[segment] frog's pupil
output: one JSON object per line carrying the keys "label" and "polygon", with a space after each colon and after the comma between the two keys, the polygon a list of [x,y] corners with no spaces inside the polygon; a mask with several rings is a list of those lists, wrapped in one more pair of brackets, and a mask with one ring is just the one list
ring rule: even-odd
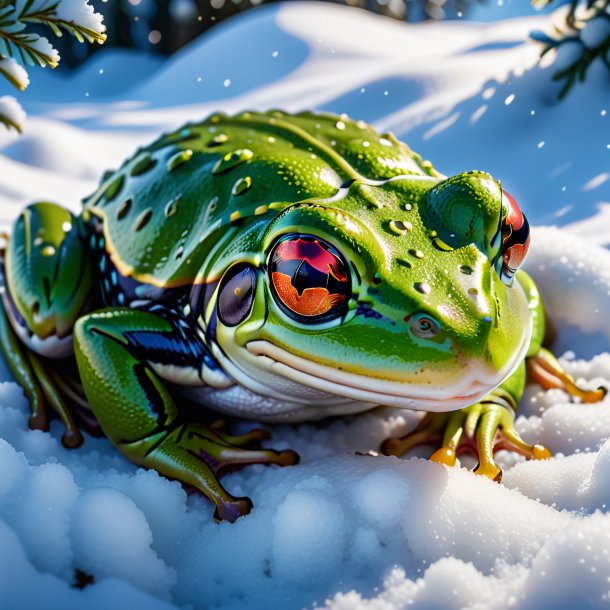
{"label": "frog's pupil", "polygon": [[228,271],[222,281],[220,286],[217,309],[219,318],[225,326],[236,326],[246,319],[252,308],[255,292],[257,277],[256,271],[250,266],[236,266]]}
{"label": "frog's pupil", "polygon": [[345,263],[337,250],[322,240],[312,236],[296,235],[289,235],[280,240],[271,254],[269,269],[273,295],[284,311],[300,321],[317,321],[341,314],[345,306],[350,287]]}

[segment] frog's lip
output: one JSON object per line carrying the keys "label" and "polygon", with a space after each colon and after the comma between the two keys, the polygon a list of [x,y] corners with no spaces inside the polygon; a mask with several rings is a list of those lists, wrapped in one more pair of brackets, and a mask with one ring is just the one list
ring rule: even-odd
{"label": "frog's lip", "polygon": [[263,366],[271,372],[303,385],[334,395],[342,396],[358,401],[393,407],[431,411],[445,411],[457,409],[472,405],[486,396],[506,378],[516,367],[521,360],[516,358],[500,371],[494,372],[484,365],[474,363],[460,375],[457,382],[442,386],[409,384],[351,373],[320,364],[295,355],[270,342],[261,340],[247,342],[246,349],[257,358],[259,366]]}

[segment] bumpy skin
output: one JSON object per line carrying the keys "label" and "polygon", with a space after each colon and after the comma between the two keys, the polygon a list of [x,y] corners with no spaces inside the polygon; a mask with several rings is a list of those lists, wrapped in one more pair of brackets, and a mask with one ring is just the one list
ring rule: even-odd
{"label": "bumpy skin", "polygon": [[344,116],[271,113],[216,116],[165,136],[136,154],[102,182],[77,219],[55,204],[32,204],[17,220],[3,257],[0,347],[32,403],[31,426],[46,429],[46,403],[52,406],[66,424],[64,443],[72,447],[82,441],[74,417],[91,430],[97,425],[128,459],[200,489],[216,503],[216,518],[233,520],[250,510],[250,500],[229,495],[216,479],[222,468],[250,463],[294,464],[295,453],[250,448],[266,434],[258,429],[242,437],[231,436],[207,417],[208,409],[264,421],[298,421],[361,411],[381,405],[429,411],[418,428],[403,439],[390,439],[383,444],[384,452],[399,454],[420,443],[438,440],[442,446],[432,458],[451,465],[460,450],[475,449],[480,463],[477,472],[499,478],[492,454],[498,441],[533,458],[549,455],[543,447],[528,445],[514,432],[513,415],[524,388],[526,360],[537,381],[565,388],[585,400],[596,400],[604,393],[580,391],[542,347],[544,315],[535,286],[518,268],[527,248],[527,224],[514,201],[488,173],[470,172],[446,179],[400,141]]}

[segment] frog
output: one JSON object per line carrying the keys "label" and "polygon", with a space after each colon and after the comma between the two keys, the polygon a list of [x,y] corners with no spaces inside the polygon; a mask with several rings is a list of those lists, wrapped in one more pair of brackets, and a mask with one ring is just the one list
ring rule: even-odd
{"label": "frog", "polygon": [[0,253],[0,351],[31,404],[30,428],[48,430],[51,412],[64,422],[63,445],[74,448],[83,442],[82,430],[103,434],[131,462],[199,490],[214,503],[214,519],[233,522],[253,509],[250,498],[233,496],[219,481],[224,471],[250,464],[293,466],[299,459],[296,451],[266,448],[267,429],[255,428],[239,434],[226,427],[227,418],[284,424],[351,416],[380,407],[424,412],[417,426],[402,437],[385,439],[379,452],[400,457],[420,444],[433,445],[432,461],[454,467],[463,451],[478,457],[475,473],[497,481],[501,475],[494,453],[501,447],[538,460],[551,456],[546,447],[524,441],[514,427],[515,414],[528,376],[545,387],[560,387],[584,403],[602,399],[606,389],[586,390],[577,385],[543,344],[547,326],[540,294],[531,278],[521,268],[530,242],[529,223],[514,198],[488,173],[472,169],[447,178],[391,133],[380,133],[365,122],[322,112],[270,112],[217,113],[164,135],[134,153],[115,171],[108,171],[77,214],[54,202],[39,201],[26,207],[16,219]]}

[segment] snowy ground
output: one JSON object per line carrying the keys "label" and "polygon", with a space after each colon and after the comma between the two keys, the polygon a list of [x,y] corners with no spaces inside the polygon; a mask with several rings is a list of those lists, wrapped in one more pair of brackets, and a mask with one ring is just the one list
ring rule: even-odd
{"label": "snowy ground", "polygon": [[[233,493],[251,495],[257,509],[233,525],[212,523],[210,505],[198,496],[187,497],[180,485],[128,464],[106,441],[87,438],[84,448],[71,452],[60,447],[58,425],[48,434],[26,430],[27,407],[19,389],[9,381],[0,387],[0,608],[141,608],[296,609],[317,605],[336,610],[396,610],[406,608],[595,608],[610,605],[610,400],[586,407],[569,402],[562,392],[529,387],[517,426],[524,436],[548,445],[557,457],[545,462],[521,462],[505,456],[503,485],[422,460],[362,456],[390,433],[404,432],[415,418],[389,412],[273,430],[275,447],[291,446],[302,454],[302,465],[289,469],[253,467],[224,479]],[[548,72],[534,67],[536,48],[523,42],[530,30],[544,26],[544,17],[518,18],[484,25],[465,22],[404,25],[341,6],[293,3],[257,10],[218,27],[167,62],[107,50],[70,78],[39,71],[23,101],[30,118],[20,139],[0,131],[0,220],[7,224],[21,206],[34,199],[53,199],[77,209],[105,168],[117,166],[136,146],[214,110],[235,111],[246,108],[323,109],[374,122],[379,129],[394,131],[447,175],[478,167],[500,176],[536,226],[528,267],[541,287],[558,332],[558,349],[568,370],[591,386],[610,383],[610,252],[598,246],[610,246],[610,83],[606,72],[593,65],[590,81],[558,105]],[[76,568],[95,576],[96,583],[81,591],[73,587]]]}

